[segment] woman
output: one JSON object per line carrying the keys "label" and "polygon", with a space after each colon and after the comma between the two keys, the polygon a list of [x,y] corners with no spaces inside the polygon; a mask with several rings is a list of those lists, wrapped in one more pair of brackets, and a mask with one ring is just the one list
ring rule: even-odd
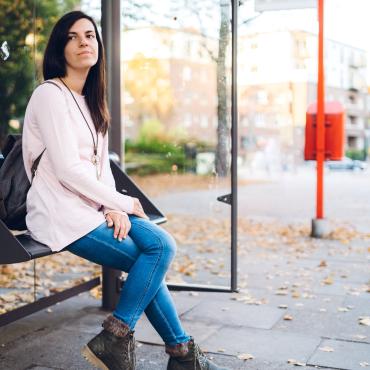
{"label": "woman", "polygon": [[31,180],[31,164],[43,152],[37,171],[27,196],[27,226],[33,238],[49,246],[54,251],[65,249],[81,257],[96,263],[129,272],[116,308],[102,323],[103,330],[83,347],[82,354],[94,365],[103,369],[134,369],[136,364],[134,332],[135,324],[144,312],[165,343],[165,348],[170,357],[167,368],[171,370],[200,369],[216,370],[221,368],[210,362],[183,328],[164,280],[166,272],[175,254],[175,240],[161,228],[149,221],[138,199],[117,192],[109,163],[108,150],[108,137],[109,117],[106,100],[104,49],[95,23],[92,18],[79,11],[73,11],[63,16],[54,26],[44,55],[43,72],[45,82],[35,89],[27,106],[23,131],[23,155],[27,176]]}

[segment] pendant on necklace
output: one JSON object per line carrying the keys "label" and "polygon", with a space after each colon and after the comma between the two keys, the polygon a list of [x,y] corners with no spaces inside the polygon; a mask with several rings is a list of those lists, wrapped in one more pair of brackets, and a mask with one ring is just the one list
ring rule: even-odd
{"label": "pendant on necklace", "polygon": [[100,171],[100,156],[95,154],[93,154],[91,158],[92,163],[93,163],[96,168],[96,174],[98,181],[99,179],[101,174]]}

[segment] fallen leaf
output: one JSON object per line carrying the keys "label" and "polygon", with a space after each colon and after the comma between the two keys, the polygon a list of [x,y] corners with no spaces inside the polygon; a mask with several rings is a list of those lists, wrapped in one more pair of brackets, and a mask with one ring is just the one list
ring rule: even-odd
{"label": "fallen leaf", "polygon": [[254,356],[250,354],[246,353],[242,354],[241,354],[237,356],[238,358],[238,359],[246,361],[247,360],[254,359]]}
{"label": "fallen leaf", "polygon": [[367,338],[367,336],[358,334],[354,335],[351,336],[355,339],[362,340],[363,340]]}
{"label": "fallen leaf", "polygon": [[364,317],[360,317],[358,318],[359,322],[360,325],[369,326],[370,326],[370,317],[368,316],[362,316]]}
{"label": "fallen leaf", "polygon": [[347,312],[350,310],[346,307],[339,307],[336,309],[340,312]]}
{"label": "fallen leaf", "polygon": [[293,291],[292,296],[294,298],[298,298],[302,295],[297,291]]}
{"label": "fallen leaf", "polygon": [[320,350],[324,352],[334,352],[334,349],[333,348],[328,346],[323,346],[325,347],[319,347],[319,351]]}
{"label": "fallen leaf", "polygon": [[334,282],[332,277],[329,276],[327,277],[323,280],[322,281],[323,284],[330,285],[334,283],[332,282]]}
{"label": "fallen leaf", "polygon": [[295,366],[304,366],[307,364],[298,361],[294,359],[289,359],[288,358],[287,363],[291,364]]}
{"label": "fallen leaf", "polygon": [[288,293],[288,291],[286,290],[280,290],[280,289],[274,292],[276,293],[274,294],[279,295],[287,295]]}

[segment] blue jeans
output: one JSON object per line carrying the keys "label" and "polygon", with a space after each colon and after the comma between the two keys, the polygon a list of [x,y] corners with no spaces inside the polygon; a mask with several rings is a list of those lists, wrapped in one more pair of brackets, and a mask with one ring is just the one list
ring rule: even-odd
{"label": "blue jeans", "polygon": [[175,256],[176,248],[176,243],[170,234],[152,222],[136,216],[130,215],[131,228],[127,237],[120,242],[114,238],[114,227],[109,228],[105,222],[86,235],[67,246],[66,250],[85,259],[98,264],[124,271],[129,273],[121,291],[119,301],[112,315],[126,323],[132,331],[136,323],[144,311],[152,325],[166,344],[171,346],[188,341],[190,337],[186,333],[181,324],[175,306],[164,279],[170,264]]}

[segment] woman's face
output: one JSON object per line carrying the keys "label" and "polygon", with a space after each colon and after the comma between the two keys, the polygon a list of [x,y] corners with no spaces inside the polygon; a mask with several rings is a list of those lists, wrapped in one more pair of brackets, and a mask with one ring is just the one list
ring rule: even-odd
{"label": "woman's face", "polygon": [[98,57],[98,43],[93,25],[87,18],[81,18],[73,24],[68,33],[68,40],[64,50],[64,55],[66,60],[67,66],[73,69],[88,69],[97,63]]}

